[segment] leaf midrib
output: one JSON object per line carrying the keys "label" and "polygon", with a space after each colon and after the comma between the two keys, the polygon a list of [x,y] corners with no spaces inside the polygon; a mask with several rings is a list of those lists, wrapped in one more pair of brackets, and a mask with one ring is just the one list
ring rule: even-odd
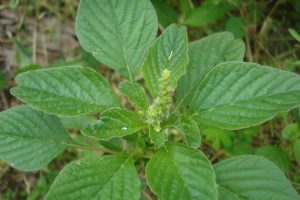
{"label": "leaf midrib", "polygon": [[10,137],[15,138],[21,140],[35,141],[33,140],[41,141],[41,143],[46,143],[48,142],[61,145],[73,145],[73,143],[70,143],[57,140],[53,139],[46,138],[40,137],[32,137],[21,135],[17,135],[13,133],[1,133],[0,136]]}
{"label": "leaf midrib", "polygon": [[126,66],[126,68],[129,78],[130,82],[132,82],[133,81],[132,76],[130,71],[130,67],[127,59],[127,55],[124,46],[125,48],[124,42],[120,34],[121,30],[120,32],[120,27],[119,27],[120,25],[117,20],[117,16],[114,9],[113,8],[112,2],[110,1],[109,0],[109,5],[111,8],[111,9],[113,16],[113,21],[115,22],[117,35],[119,43],[122,48],[123,56]]}
{"label": "leaf midrib", "polygon": [[186,190],[189,196],[189,199],[191,200],[193,199],[188,186],[186,184],[182,174],[181,174],[179,169],[178,171],[178,168],[175,162],[174,163],[174,159],[172,155],[170,154],[172,153],[166,152],[170,160],[170,161],[176,170],[176,172],[178,175],[178,176],[182,182],[184,187]]}
{"label": "leaf midrib", "polygon": [[[89,101],[78,98],[66,96],[64,96],[61,94],[59,94],[47,91],[36,89],[28,87],[19,86],[15,88],[19,88],[20,90],[24,90],[28,89],[38,92],[43,93],[47,95],[48,94],[56,97],[63,98],[69,100],[77,101],[78,103],[78,101],[82,103],[83,104],[87,104],[91,106],[98,106],[102,107],[106,105],[97,104],[99,103],[97,102],[92,102],[92,103]],[[24,96],[23,94],[22,96]]]}
{"label": "leaf midrib", "polygon": [[265,99],[266,98],[270,98],[274,96],[281,95],[283,95],[291,93],[295,93],[300,92],[300,90],[294,90],[296,91],[292,91],[280,93],[270,95],[262,96],[261,96],[257,98],[248,99],[244,100],[237,101],[233,103],[226,104],[220,105],[215,107],[207,108],[202,111],[194,113],[193,116],[195,115],[199,115],[207,112],[211,112],[215,110],[232,106],[234,106],[242,104],[246,102],[252,102]]}
{"label": "leaf midrib", "polygon": [[[199,88],[211,73],[217,69],[224,63],[244,63],[246,62],[238,61],[225,61],[225,62],[217,64],[218,65],[213,66],[199,82],[193,86],[185,94],[180,100],[178,104],[176,105],[175,110],[175,111],[181,107],[181,105],[191,93],[193,91]],[[244,103],[245,102],[259,100],[264,98],[268,98],[273,96],[300,92],[300,90],[294,90],[292,91],[279,93],[275,93],[271,95],[261,96],[257,98],[254,98],[250,100],[248,99],[235,102],[235,103],[239,103],[237,104],[232,104],[232,103],[224,105],[220,105],[216,107],[214,107],[204,110],[200,112],[194,113],[194,115],[202,114],[203,113],[212,111],[220,108],[229,106],[238,105],[240,103]],[[190,98],[194,99],[194,95]],[[264,67],[266,66],[262,66],[260,67]],[[192,101],[193,100],[189,101],[192,102]]]}
{"label": "leaf midrib", "polygon": [[[98,192],[95,194],[97,198],[99,194],[99,193],[103,191],[102,190],[109,182],[110,184],[111,179],[113,179],[113,178],[120,170],[124,168],[124,167],[128,162],[131,158],[134,153],[133,151],[133,153],[128,156],[128,157],[120,166],[109,178],[106,183],[105,183],[100,187]],[[90,195],[91,198],[94,194],[91,194],[93,195]]]}

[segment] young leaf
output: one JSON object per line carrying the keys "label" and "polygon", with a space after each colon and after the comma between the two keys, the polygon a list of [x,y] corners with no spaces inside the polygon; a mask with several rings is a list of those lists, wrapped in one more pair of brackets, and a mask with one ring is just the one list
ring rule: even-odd
{"label": "young leaf", "polygon": [[96,0],[92,1],[86,0],[81,0],[77,14],[75,28],[77,36],[82,47],[88,52],[92,53],[96,59],[122,74],[130,79],[136,74],[144,56],[151,43],[154,39],[157,33],[157,25],[158,27],[156,12],[149,0],[128,0],[124,1],[118,0]]}
{"label": "young leaf", "polygon": [[189,62],[186,68],[186,72],[183,76],[178,83],[177,94],[177,100],[181,100],[184,96],[189,94],[194,86],[196,86],[205,76],[210,70],[218,64],[229,61],[242,61],[244,56],[245,46],[242,40],[235,40],[232,33],[226,32],[222,32],[220,33],[216,33],[199,40],[193,42],[189,44]]}
{"label": "young leaf", "polygon": [[190,109],[193,114],[194,118],[198,123],[211,125],[226,129],[238,129],[260,124],[272,118],[276,113],[289,110],[300,104],[300,76],[293,73],[279,70],[269,67],[262,66],[253,63],[237,62],[227,62],[217,66],[201,81],[196,89],[190,104]]}
{"label": "young leaf", "polygon": [[155,131],[154,128],[150,127],[149,130],[149,137],[152,143],[154,143],[156,149],[158,149],[164,145],[166,141],[166,134],[165,130],[158,132]]}
{"label": "young leaf", "polygon": [[119,137],[121,137],[132,134],[146,127],[141,120],[138,115],[137,116],[134,112],[119,108],[111,108],[101,113],[101,118],[99,121],[92,125],[86,128],[82,131],[87,136],[102,140],[108,140],[112,138]]}
{"label": "young leaf", "polygon": [[21,105],[7,110],[0,113],[0,158],[15,168],[24,171],[33,171],[41,169],[45,166],[58,155],[64,151],[67,143],[72,143],[71,139],[66,133],[58,117],[41,112],[33,109],[28,106]]}
{"label": "young leaf", "polygon": [[170,71],[171,85],[174,90],[177,86],[177,82],[182,75],[183,75],[185,71],[185,67],[188,61],[188,53],[187,55],[188,47],[188,42],[186,30],[185,26],[178,27],[174,24],[172,24],[164,31],[162,35],[158,38],[150,49],[145,61],[143,64],[143,73],[145,80],[147,86],[152,96],[155,97],[158,95],[158,90],[160,83],[160,78],[163,70],[166,69]]}
{"label": "young leaf", "polygon": [[125,82],[121,84],[119,88],[120,92],[124,95],[127,96],[129,101],[143,110],[147,110],[148,106],[148,100],[144,89],[140,85],[133,83],[129,82]]}
{"label": "young leaf", "polygon": [[287,172],[290,170],[291,164],[291,160],[288,153],[281,148],[280,147],[272,146],[264,146],[262,147],[261,147],[256,150],[256,154],[259,155],[263,156],[268,159],[274,162],[282,171]]}
{"label": "young leaf", "polygon": [[65,67],[51,68],[39,70],[29,71],[21,74],[16,77],[17,86],[11,90],[11,93],[20,99],[24,102],[29,104],[35,108],[42,110],[49,113],[70,116],[84,113],[97,112],[103,111],[103,110],[112,106],[118,106],[119,104],[116,97],[104,77],[92,69],[79,66],[69,66]]}
{"label": "young leaf", "polygon": [[49,191],[45,199],[48,200],[55,200],[59,199],[70,200],[81,199],[79,200],[101,199],[105,200],[109,199],[114,200],[138,200],[140,195],[140,181],[133,162],[128,156],[105,156],[103,157],[92,158],[90,157],[81,159],[81,160],[72,162],[63,169],[58,176]]}
{"label": "young leaf", "polygon": [[201,143],[201,137],[200,130],[197,124],[193,119],[193,118],[187,115],[180,115],[179,122],[178,126],[177,124],[177,129],[182,133],[183,133],[185,138],[185,142],[190,146],[194,148],[199,148]]}
{"label": "young leaf", "polygon": [[253,200],[263,199],[284,200],[299,200],[300,198],[296,191],[295,191],[279,168],[270,161],[262,157],[258,156],[249,156],[241,156],[227,159],[218,163],[214,165],[218,187],[220,200],[238,200],[242,199]]}
{"label": "young leaf", "polygon": [[214,171],[210,163],[203,153],[199,151],[180,144],[167,144],[166,148],[161,148],[152,158],[146,166],[146,173],[147,181],[152,191],[158,196],[160,200],[187,200],[204,199],[215,200],[217,199],[217,195]]}

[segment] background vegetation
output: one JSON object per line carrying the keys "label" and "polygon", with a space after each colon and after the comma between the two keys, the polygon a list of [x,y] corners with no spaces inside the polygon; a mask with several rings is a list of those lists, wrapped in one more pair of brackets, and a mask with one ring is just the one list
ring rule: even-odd
{"label": "background vegetation", "polygon": [[[210,34],[226,30],[232,32],[236,38],[244,39],[246,46],[246,52],[245,59],[252,62],[256,62],[289,71],[300,73],[300,4],[300,0],[151,0],[157,11],[160,25],[160,32],[171,23],[185,24],[188,28],[189,42]],[[53,67],[77,63],[94,68],[107,77],[115,89],[122,78],[118,75],[97,61],[89,54],[80,49],[74,31],[75,16],[79,0],[0,0],[0,111],[21,103],[9,93],[10,88],[15,85],[14,78],[18,73],[43,67]],[[238,131],[226,131],[211,127],[207,127],[202,130],[202,144],[200,148],[207,154],[212,162],[234,155],[249,154],[256,154],[263,155],[277,164],[285,173],[296,189],[300,192],[300,123],[299,108],[287,113],[281,113],[272,120],[260,126]],[[41,199],[45,195],[54,179],[63,166],[70,161],[90,152],[86,151],[69,150],[43,170],[35,173],[24,173],[17,171],[0,161],[0,200],[26,199],[30,200]],[[77,140],[81,139],[75,128],[70,131]],[[69,127],[75,122],[62,119],[65,126]],[[84,125],[84,120],[78,119],[78,126]],[[143,198],[152,199],[151,194],[145,194]]]}

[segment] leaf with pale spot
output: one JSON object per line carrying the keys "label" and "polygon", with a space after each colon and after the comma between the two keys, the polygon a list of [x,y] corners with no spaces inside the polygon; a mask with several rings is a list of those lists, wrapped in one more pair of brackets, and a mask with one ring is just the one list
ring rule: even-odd
{"label": "leaf with pale spot", "polygon": [[170,85],[174,89],[176,88],[178,79],[184,74],[186,66],[188,62],[188,41],[187,36],[186,27],[183,26],[179,27],[173,23],[159,36],[155,42],[151,47],[146,58],[143,64],[143,74],[145,79],[146,85],[150,92],[153,97],[156,97],[158,94],[158,87],[159,89],[161,75],[163,70],[166,69],[170,71]]}
{"label": "leaf with pale spot", "polygon": [[101,140],[108,140],[112,138],[118,137],[122,137],[128,135],[130,135],[141,130],[147,126],[141,121],[141,120],[138,115],[131,111],[119,108],[111,108],[101,113],[101,117],[100,120],[93,124],[87,127],[82,131],[85,135]]}

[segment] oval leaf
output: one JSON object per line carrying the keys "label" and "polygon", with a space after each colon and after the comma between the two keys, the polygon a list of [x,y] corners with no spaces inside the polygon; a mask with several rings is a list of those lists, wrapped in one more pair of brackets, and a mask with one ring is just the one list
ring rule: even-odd
{"label": "oval leaf", "polygon": [[252,156],[241,156],[227,159],[216,164],[214,166],[216,174],[220,200],[239,200],[243,199],[252,200],[264,199],[281,200],[299,200],[300,198],[299,196],[290,184],[284,175],[277,166],[276,166],[270,161],[262,157],[258,156]]}
{"label": "oval leaf", "polygon": [[160,83],[161,74],[164,69],[168,69],[170,71],[170,75],[172,88],[176,88],[178,79],[183,75],[185,71],[185,67],[188,61],[188,53],[187,55],[188,47],[188,42],[186,29],[184,26],[178,27],[174,23],[168,27],[156,41],[150,49],[145,61],[143,64],[143,74],[145,79],[146,85],[150,92],[153,97],[156,97],[158,94],[158,90]]}
{"label": "oval leaf", "polygon": [[252,63],[238,62],[228,62],[219,65],[213,69],[197,87],[190,104],[190,111],[194,114],[194,118],[198,123],[211,125],[226,129],[238,129],[260,124],[272,118],[276,113],[289,110],[300,104],[300,77],[296,74],[267,67]]}
{"label": "oval leaf", "polygon": [[180,144],[167,144],[165,149],[163,148],[154,155],[147,165],[146,170],[146,177],[152,191],[158,196],[160,200],[189,200],[202,199],[217,200],[217,195],[214,171],[210,163],[203,153],[199,151]]}
{"label": "oval leaf", "polygon": [[156,13],[150,1],[146,0],[96,0],[92,1],[86,0],[81,0],[77,14],[75,30],[81,46],[87,51],[93,54],[96,59],[122,74],[123,75],[132,79],[132,77],[137,71],[147,50],[157,33],[157,29],[158,25]]}
{"label": "oval leaf", "polygon": [[118,106],[119,104],[116,97],[110,87],[107,81],[97,72],[91,69],[78,66],[70,66],[66,67],[51,68],[26,72],[21,74],[16,77],[17,86],[11,90],[11,93],[24,102],[29,104],[36,108],[49,113],[70,116],[83,113],[98,112],[103,111],[103,110],[112,106]]}
{"label": "oval leaf", "polygon": [[95,199],[102,200],[138,200],[140,195],[140,181],[133,162],[131,159],[126,156],[105,156],[100,158],[84,158],[78,161],[71,162],[59,174],[47,195],[45,199],[50,200],[64,199],[65,200],[76,200],[74,199],[87,200]]}
{"label": "oval leaf", "polygon": [[118,108],[111,108],[101,113],[101,119],[96,123],[84,129],[83,132],[87,136],[102,140],[108,140],[115,137],[121,137],[132,134],[146,127],[142,122],[138,115],[137,115],[133,112],[124,109]]}
{"label": "oval leaf", "polygon": [[35,110],[27,106],[21,105],[23,106],[17,106],[8,110],[4,111],[0,113],[0,158],[15,168],[24,171],[34,171],[42,168],[45,166],[58,155],[63,152],[67,144],[72,142],[70,138],[66,133],[58,117]]}
{"label": "oval leaf", "polygon": [[189,62],[186,68],[186,72],[179,82],[177,90],[177,100],[181,100],[185,96],[190,95],[192,88],[198,84],[212,68],[219,64],[223,62],[232,61],[242,61],[244,56],[245,46],[242,40],[235,40],[232,33],[226,32],[220,32],[195,41],[189,44]]}

